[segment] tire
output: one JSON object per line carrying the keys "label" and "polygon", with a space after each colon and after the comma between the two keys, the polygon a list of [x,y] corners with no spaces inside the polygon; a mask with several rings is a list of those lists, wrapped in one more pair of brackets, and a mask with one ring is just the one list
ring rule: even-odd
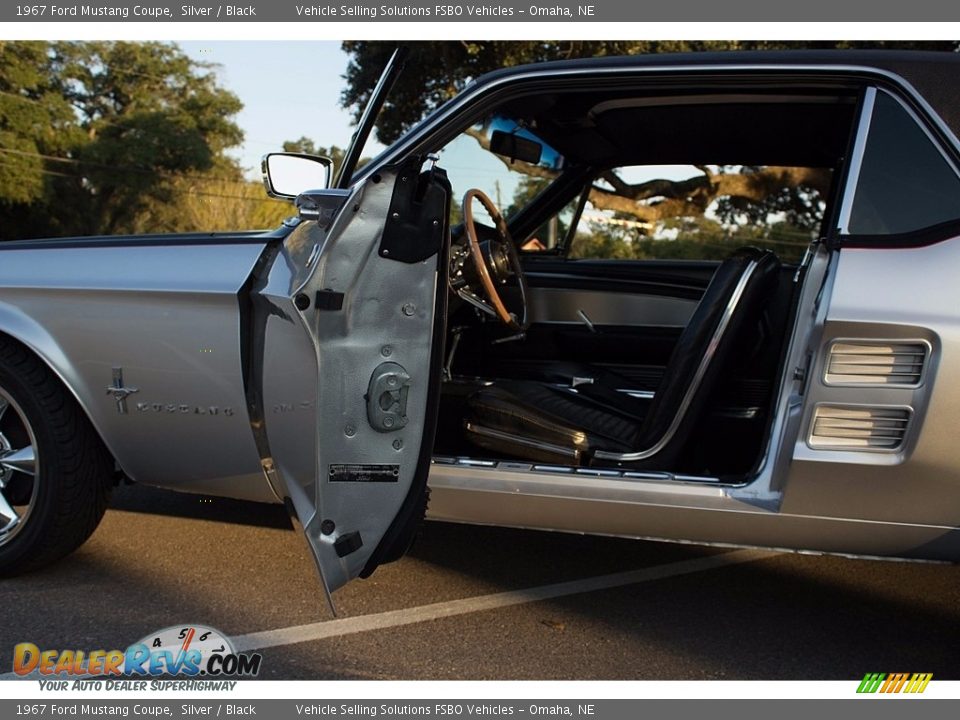
{"label": "tire", "polygon": [[113,460],[85,414],[59,380],[40,359],[20,343],[0,336],[0,504],[0,576],[10,576],[36,569],[60,559],[80,546],[95,530],[106,509],[112,487]]}

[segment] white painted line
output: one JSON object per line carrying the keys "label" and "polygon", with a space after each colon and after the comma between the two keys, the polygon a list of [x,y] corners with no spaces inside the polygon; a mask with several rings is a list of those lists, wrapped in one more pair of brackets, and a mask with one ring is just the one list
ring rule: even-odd
{"label": "white painted line", "polygon": [[413,624],[433,620],[551,599],[684,575],[774,557],[776,553],[758,550],[740,550],[646,568],[542,586],[420,606],[252,633],[232,638],[238,652],[282,646]]}
{"label": "white painted line", "polygon": [[[431,604],[420,606],[252,633],[234,637],[233,644],[238,652],[257,650],[325,639],[374,630],[384,629],[562,597],[685,575],[708,570],[765,559],[776,556],[775,552],[749,549],[734,551],[640,569],[524,589]],[[9,672],[0,675],[0,681],[43,678],[37,671],[25,677]]]}

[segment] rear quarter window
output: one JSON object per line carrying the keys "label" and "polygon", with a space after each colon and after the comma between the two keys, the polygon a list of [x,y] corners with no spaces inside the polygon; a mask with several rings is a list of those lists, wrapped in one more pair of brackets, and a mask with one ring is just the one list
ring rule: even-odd
{"label": "rear quarter window", "polygon": [[960,178],[951,163],[923,128],[897,99],[882,91],[877,93],[847,230],[848,234],[858,236],[902,235],[960,219]]}

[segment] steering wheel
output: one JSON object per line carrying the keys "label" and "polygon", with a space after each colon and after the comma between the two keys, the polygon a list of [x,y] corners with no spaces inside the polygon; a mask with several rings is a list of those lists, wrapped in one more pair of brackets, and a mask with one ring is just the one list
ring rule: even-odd
{"label": "steering wheel", "polygon": [[[464,228],[471,258],[487,299],[474,295],[474,301],[480,304],[489,313],[516,332],[525,332],[529,325],[527,307],[528,288],[516,248],[502,215],[488,196],[481,190],[474,188],[465,193],[462,204]],[[473,215],[473,200],[479,201],[493,220],[498,238],[481,243],[478,237]],[[521,311],[519,321],[515,314],[508,311],[498,291],[498,286],[506,283],[511,272],[516,277],[520,292]]]}

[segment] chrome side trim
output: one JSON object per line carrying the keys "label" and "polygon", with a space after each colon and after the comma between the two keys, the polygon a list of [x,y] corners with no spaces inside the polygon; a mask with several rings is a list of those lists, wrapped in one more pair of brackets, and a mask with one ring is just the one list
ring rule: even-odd
{"label": "chrome side trim", "polygon": [[[592,475],[597,478],[636,481],[655,484],[666,489],[674,489],[680,485],[688,484],[694,486],[706,484],[716,486],[726,485],[716,476],[700,476],[653,470],[643,471],[626,470],[612,467],[602,468],[580,468],[570,465],[541,464],[506,460],[480,460],[462,456],[451,456],[433,455],[432,466],[474,469],[482,473],[493,473],[489,477],[502,477],[506,474],[526,476],[561,475],[576,477],[586,475]],[[489,476],[483,474],[477,474],[477,478]]]}
{"label": "chrome side trim", "polygon": [[731,297],[728,302],[720,321],[698,366],[694,378],[685,393],[683,399],[666,432],[653,446],[640,451],[629,453],[616,453],[599,450],[594,453],[594,459],[628,462],[643,460],[652,457],[663,449],[672,439],[684,418],[690,405],[715,354],[718,346],[741,299],[747,285],[758,265],[756,261],[751,260],[743,272]]}
{"label": "chrome side trim", "polygon": [[865,91],[853,149],[847,173],[846,181],[842,197],[842,202],[838,218],[838,226],[841,234],[847,234],[849,230],[849,223],[852,212],[853,202],[855,191],[858,184],[873,114],[877,91],[872,86]]}
{"label": "chrome side trim", "polygon": [[525,447],[550,452],[568,457],[575,462],[579,462],[581,454],[580,450],[565,447],[521,437],[468,422],[464,424],[466,431],[481,436],[512,443]]}

